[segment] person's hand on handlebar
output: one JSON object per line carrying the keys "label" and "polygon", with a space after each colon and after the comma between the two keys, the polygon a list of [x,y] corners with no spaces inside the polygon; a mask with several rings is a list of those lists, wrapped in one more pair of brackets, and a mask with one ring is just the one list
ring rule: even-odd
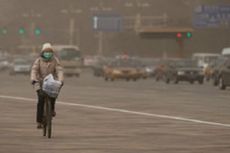
{"label": "person's hand on handlebar", "polygon": [[31,83],[33,85],[34,85],[39,81],[32,80]]}

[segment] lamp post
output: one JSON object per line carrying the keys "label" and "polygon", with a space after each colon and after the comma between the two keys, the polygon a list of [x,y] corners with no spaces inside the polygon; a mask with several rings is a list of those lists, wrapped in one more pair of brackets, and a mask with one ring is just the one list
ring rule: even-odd
{"label": "lamp post", "polygon": [[[75,9],[71,7],[69,9],[65,9],[61,10],[61,13],[68,15],[70,17],[69,20],[69,45],[74,45],[75,39],[75,15],[83,13],[82,12],[82,10],[80,9]],[[80,31],[78,27],[77,30],[77,45],[80,46]]]}
{"label": "lamp post", "polygon": [[[110,7],[105,7],[103,1],[100,1],[98,6],[91,7],[90,10],[92,13],[93,11],[93,14],[100,12],[108,12],[112,11],[112,8]],[[98,48],[97,53],[98,55],[102,55],[103,53],[104,40],[103,42],[104,38],[104,32],[102,31],[98,31],[98,37],[97,35],[98,39]],[[96,17],[94,17],[94,23],[95,25],[93,26],[97,26],[98,20],[98,18]]]}

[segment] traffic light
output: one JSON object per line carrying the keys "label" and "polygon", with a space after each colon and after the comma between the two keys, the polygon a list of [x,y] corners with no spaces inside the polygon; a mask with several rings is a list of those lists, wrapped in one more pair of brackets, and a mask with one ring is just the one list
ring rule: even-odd
{"label": "traffic light", "polygon": [[177,32],[176,34],[176,38],[179,39],[188,38],[189,40],[192,36],[192,33],[190,32]]}
{"label": "traffic light", "polygon": [[25,28],[21,27],[18,29],[18,33],[21,35],[24,35],[26,33]]}
{"label": "traffic light", "polygon": [[34,34],[37,36],[39,36],[41,33],[41,29],[38,27],[37,26],[34,30]]}
{"label": "traffic light", "polygon": [[183,38],[182,37],[182,33],[178,32],[177,34],[176,32],[176,37],[179,39]]}
{"label": "traffic light", "polygon": [[187,32],[186,35],[187,38],[191,38],[192,37],[192,33],[191,32]]}

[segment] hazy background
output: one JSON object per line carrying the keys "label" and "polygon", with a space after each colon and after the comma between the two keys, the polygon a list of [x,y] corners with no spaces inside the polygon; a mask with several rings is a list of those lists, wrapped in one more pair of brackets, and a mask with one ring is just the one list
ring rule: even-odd
{"label": "hazy background", "polygon": [[[79,45],[82,51],[85,55],[90,54],[97,54],[98,50],[98,32],[93,29],[93,16],[96,14],[110,13],[111,14],[118,14],[124,17],[124,21],[127,17],[134,17],[130,21],[131,24],[135,23],[135,18],[137,14],[144,16],[167,16],[167,21],[169,26],[186,27],[194,28],[193,36],[191,40],[186,40],[184,43],[184,55],[187,56],[194,52],[220,52],[223,47],[230,46],[230,28],[228,27],[195,29],[192,23],[193,14],[195,7],[203,4],[208,5],[230,5],[230,0],[64,0],[52,0],[48,1],[44,0],[0,0],[0,29],[4,28],[7,29],[7,34],[1,34],[0,39],[0,46],[3,50],[20,53],[24,50],[33,50],[32,47],[38,49],[41,44],[48,41],[54,44],[68,44],[70,37],[69,27],[71,18],[75,20],[73,36],[73,44]],[[160,39],[147,39],[139,36],[133,28],[125,28],[120,32],[114,32],[104,33],[103,38],[103,54],[108,55],[113,55],[125,52],[132,55],[147,56],[155,56],[159,57],[166,53],[170,56],[176,56],[179,49],[179,47],[175,39],[162,38]],[[38,36],[34,35],[31,28],[39,27],[42,33]],[[21,27],[25,28],[25,33],[20,35],[17,30]],[[127,24],[125,20],[124,24]]]}

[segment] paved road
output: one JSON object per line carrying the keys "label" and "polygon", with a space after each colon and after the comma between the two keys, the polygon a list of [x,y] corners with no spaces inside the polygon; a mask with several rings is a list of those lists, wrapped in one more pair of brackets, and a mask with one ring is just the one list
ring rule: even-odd
{"label": "paved road", "polygon": [[218,153],[230,153],[230,90],[221,91],[210,84],[206,82],[204,85],[183,83],[176,85],[172,84],[168,85],[162,82],[156,82],[150,79],[133,82],[120,81],[110,82],[106,82],[102,79],[93,77],[90,73],[86,72],[79,78],[67,78],[63,89],[57,104],[57,116],[54,120],[54,135],[51,140],[41,136],[42,132],[36,129],[35,118],[36,96],[30,84],[27,76],[19,76],[13,77],[1,72],[0,77],[1,82],[0,95],[0,153],[97,153]]}

